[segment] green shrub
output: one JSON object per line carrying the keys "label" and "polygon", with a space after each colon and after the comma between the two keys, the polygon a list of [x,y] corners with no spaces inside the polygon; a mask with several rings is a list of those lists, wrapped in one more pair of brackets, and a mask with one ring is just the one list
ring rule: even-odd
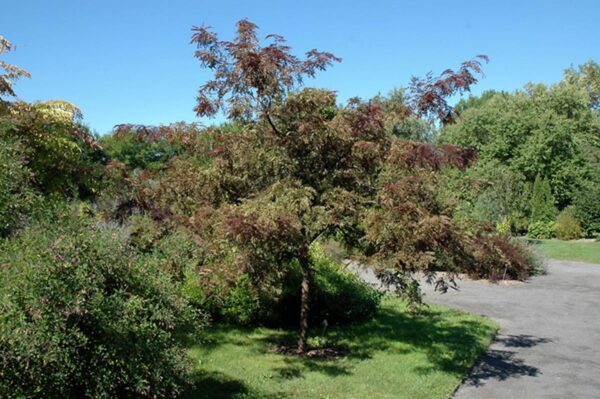
{"label": "green shrub", "polygon": [[[311,258],[313,270],[313,282],[311,296],[311,321],[313,325],[320,325],[325,319],[330,324],[345,324],[368,320],[374,316],[379,306],[382,294],[362,281],[353,273],[345,270],[345,266],[341,263],[333,261],[328,257],[320,244],[314,244],[311,248]],[[289,309],[300,309],[300,293],[299,289],[301,276],[300,268],[293,264],[292,271],[288,276],[283,288],[283,293],[275,311],[278,323],[292,324],[297,323],[297,312],[289,312]]]}
{"label": "green shrub", "polygon": [[277,304],[281,298],[281,283],[269,285],[259,286],[252,282],[248,274],[242,273],[233,281],[229,282],[222,278],[215,276],[208,282],[202,280],[202,273],[199,277],[197,269],[190,269],[185,274],[181,287],[181,291],[189,300],[194,305],[211,316],[216,321],[221,321],[240,326],[247,326],[260,324],[278,326],[284,325],[276,312]]}
{"label": "green shrub", "polygon": [[556,227],[556,223],[551,221],[536,221],[529,224],[528,229],[528,235],[530,238],[541,239],[547,239],[551,238],[555,235]]}
{"label": "green shrub", "polygon": [[559,239],[564,240],[568,240],[581,238],[583,234],[583,231],[579,220],[576,215],[576,210],[571,207],[566,207],[558,216],[556,222],[556,234]]}
{"label": "green shrub", "polygon": [[[227,278],[218,275],[229,275],[223,271],[219,273],[198,267],[192,266],[184,274],[181,288],[190,301],[211,314],[215,320],[221,320],[238,325],[252,325],[261,324],[271,326],[290,326],[298,323],[297,310],[300,306],[300,289],[301,271],[299,265],[293,263],[288,265],[282,265],[281,274],[267,282],[255,282],[245,273],[240,274],[232,281],[228,282]],[[320,245],[313,245],[311,252],[313,283],[311,289],[311,322],[318,325],[326,318],[330,324],[343,324],[366,320],[373,317],[379,306],[381,294],[361,281],[355,274],[345,271],[343,264],[330,259]],[[210,280],[206,277],[199,277],[210,275]]]}
{"label": "green shrub", "polygon": [[331,323],[348,323],[367,320],[373,317],[380,304],[381,294],[372,287],[366,284],[354,273],[346,271],[343,264],[332,261],[325,253],[321,245],[314,245],[311,249],[311,255],[315,272],[315,286],[312,306],[316,308],[314,317],[318,320],[326,319]]}
{"label": "green shrub", "polygon": [[165,228],[148,216],[144,215],[134,215],[129,219],[130,225],[130,234],[129,241],[139,252],[147,252],[153,249],[154,245],[165,235]]}
{"label": "green shrub", "polygon": [[580,191],[576,192],[574,202],[577,217],[581,222],[582,228],[587,236],[592,237],[596,234],[600,233],[600,182],[589,181]]}
{"label": "green shrub", "polygon": [[240,325],[250,325],[264,318],[264,313],[269,311],[265,308],[264,303],[252,285],[250,278],[246,274],[242,274],[238,279],[233,287],[229,290],[224,298],[220,312],[225,321]]}
{"label": "green shrub", "polygon": [[25,163],[26,157],[21,144],[15,141],[3,139],[0,135],[0,237],[8,235],[18,227],[34,206],[37,201],[37,196],[30,185],[33,179],[33,174],[27,167]]}
{"label": "green shrub", "polygon": [[555,206],[555,200],[552,194],[551,188],[547,178],[541,178],[538,174],[533,185],[531,201],[530,205],[531,209],[531,214],[530,218],[531,222],[548,222],[554,220],[557,212]]}
{"label": "green shrub", "polygon": [[132,130],[130,132],[103,136],[100,141],[105,153],[109,159],[121,161],[130,169],[144,169],[156,171],[164,168],[168,160],[173,157],[179,155],[182,151],[182,146],[167,139],[157,139],[153,140],[149,137],[142,137]]}
{"label": "green shrub", "polygon": [[198,321],[197,315],[180,296],[170,278],[149,258],[137,256],[123,242],[124,233],[116,229],[86,227],[79,221],[64,217],[25,229],[19,236],[1,243],[0,298],[0,391],[3,397],[92,397],[97,398],[120,397],[172,397],[178,394],[186,382],[188,366],[184,351],[178,346],[176,338]]}

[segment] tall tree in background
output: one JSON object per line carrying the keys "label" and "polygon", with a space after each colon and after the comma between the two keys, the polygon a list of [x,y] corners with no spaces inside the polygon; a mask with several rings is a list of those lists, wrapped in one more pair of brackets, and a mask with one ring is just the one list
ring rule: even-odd
{"label": "tall tree in background", "polygon": [[[478,153],[480,166],[498,164],[507,168],[516,175],[522,176],[530,186],[538,175],[547,177],[560,210],[573,202],[575,194],[590,180],[599,173],[600,167],[600,115],[593,107],[593,90],[588,90],[593,81],[567,71],[567,79],[553,85],[529,84],[514,93],[485,93],[477,100],[472,100],[462,103],[466,107],[458,123],[443,127],[440,137],[441,142],[473,147]],[[582,84],[581,80],[591,83]]]}
{"label": "tall tree in background", "polygon": [[[30,103],[18,100],[10,101],[2,97],[16,97],[13,87],[16,80],[22,77],[30,77],[28,71],[0,60],[0,139],[3,145],[18,146],[22,152],[22,163],[33,176],[27,181],[44,193],[55,193],[86,197],[92,195],[94,182],[98,177],[99,146],[91,132],[82,123],[83,116],[79,108],[69,102],[58,100]],[[14,46],[0,35],[0,55],[14,50]]]}
{"label": "tall tree in background", "polygon": [[564,79],[568,84],[580,86],[589,93],[591,105],[596,111],[600,111],[600,65],[592,59],[587,62],[578,66],[578,68],[571,67],[566,70],[564,74]]}

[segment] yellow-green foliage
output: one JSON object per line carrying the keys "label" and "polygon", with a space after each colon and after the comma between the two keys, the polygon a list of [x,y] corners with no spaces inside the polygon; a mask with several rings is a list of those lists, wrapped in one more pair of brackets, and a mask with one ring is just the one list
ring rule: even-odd
{"label": "yellow-green foliage", "polygon": [[496,224],[496,230],[499,234],[504,235],[509,235],[511,232],[511,222],[510,217],[506,217]]}
{"label": "yellow-green foliage", "polygon": [[7,112],[0,113],[0,139],[17,141],[21,143],[28,160],[28,167],[34,175],[35,187],[45,193],[69,194],[82,197],[90,196],[95,193],[101,169],[100,158],[100,149],[93,136],[82,123],[82,115],[78,108],[66,101],[29,102],[13,102],[9,104]]}
{"label": "yellow-green foliage", "polygon": [[576,215],[576,212],[574,208],[568,207],[559,214],[556,220],[555,231],[556,229],[556,234],[559,239],[566,240],[581,238],[583,234],[583,231],[580,223]]}

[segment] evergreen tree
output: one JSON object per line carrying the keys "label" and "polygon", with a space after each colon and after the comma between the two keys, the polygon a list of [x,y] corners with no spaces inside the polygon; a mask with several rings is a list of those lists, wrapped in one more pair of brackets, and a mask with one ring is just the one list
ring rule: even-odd
{"label": "evergreen tree", "polygon": [[555,207],[555,199],[552,193],[550,185],[547,178],[537,175],[533,187],[530,205],[531,213],[530,222],[549,222],[554,220],[558,211]]}

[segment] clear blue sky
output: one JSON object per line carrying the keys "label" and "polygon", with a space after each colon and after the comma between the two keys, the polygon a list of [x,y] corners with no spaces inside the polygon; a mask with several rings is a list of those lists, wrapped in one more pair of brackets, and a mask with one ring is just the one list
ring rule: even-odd
{"label": "clear blue sky", "polygon": [[529,81],[551,83],[560,80],[563,69],[593,59],[600,62],[600,1],[525,1],[450,1],[440,0],[418,1],[333,1],[329,0],[261,1],[198,0],[194,1],[32,0],[5,0],[1,6],[0,32],[19,48],[5,60],[30,70],[33,79],[19,81],[15,89],[24,101],[62,99],[78,105],[84,113],[86,123],[99,133],[105,133],[118,123],[160,124],[183,120],[198,121],[192,111],[196,89],[211,76],[199,67],[189,43],[191,26],[204,23],[211,26],[225,38],[231,38],[236,20],[247,18],[259,25],[261,34],[276,33],[283,35],[298,54],[314,48],[333,52],[345,60],[308,84],[337,90],[342,100],[354,96],[369,97],[407,83],[412,75],[422,75],[429,71],[440,72],[478,54],[487,54],[492,61],[485,67],[486,77],[474,90],[475,95],[485,89],[514,90]]}

